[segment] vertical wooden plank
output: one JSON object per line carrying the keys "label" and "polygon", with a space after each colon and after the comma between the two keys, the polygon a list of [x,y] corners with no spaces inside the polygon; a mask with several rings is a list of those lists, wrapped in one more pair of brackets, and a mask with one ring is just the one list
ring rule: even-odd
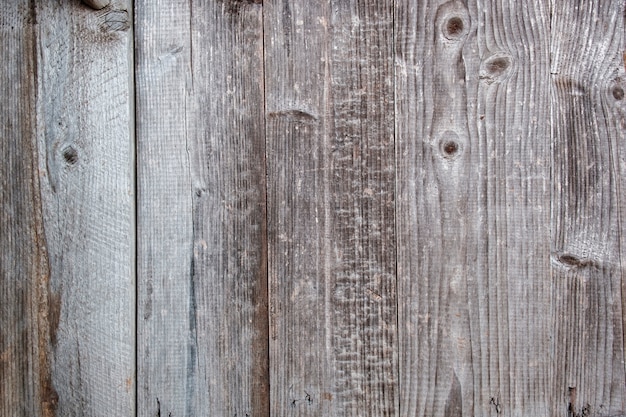
{"label": "vertical wooden plank", "polygon": [[124,2],[118,1],[96,14],[78,3],[64,3],[4,2],[2,20],[4,64],[10,77],[3,85],[8,106],[3,107],[3,157],[2,238],[3,321],[2,352],[3,394],[3,415],[132,415],[134,411],[134,300],[133,152],[130,113],[131,69],[129,15]]}
{"label": "vertical wooden plank", "polygon": [[131,79],[129,17],[124,2],[118,1],[97,14],[76,2],[4,2],[1,22],[3,63],[10,76],[2,83],[7,106],[3,106],[2,221],[2,364],[2,415],[20,416],[85,415],[132,415],[134,411],[134,303],[133,149],[130,125],[130,103]]}
{"label": "vertical wooden plank", "polygon": [[473,69],[474,78],[479,78],[477,109],[472,118],[475,122],[480,171],[476,178],[479,185],[474,195],[475,201],[479,201],[471,246],[480,247],[479,262],[470,262],[470,275],[478,278],[471,294],[472,304],[472,355],[477,378],[475,409],[491,415],[504,414],[514,416],[551,415],[553,387],[549,384],[554,322],[550,314],[550,238],[548,226],[550,219],[550,166],[549,85],[549,6],[544,0],[526,2],[500,2],[478,1],[476,7],[478,26],[477,38],[479,61]]}
{"label": "vertical wooden plank", "polygon": [[43,243],[43,229],[37,170],[36,113],[36,67],[34,13],[28,1],[2,1],[2,12],[0,16],[0,65],[3,76],[0,80],[0,92],[5,104],[0,109],[0,213],[0,382],[0,415],[22,417],[53,414],[58,398],[51,384],[49,368],[49,343],[51,335],[55,331],[54,314],[49,314],[49,281],[46,249]]}
{"label": "vertical wooden plank", "polygon": [[131,110],[132,90],[132,21],[127,0],[116,0],[103,10],[95,11],[77,2],[48,3],[37,5],[38,59],[39,81],[38,90],[39,166],[43,179],[41,188],[46,239],[50,264],[50,281],[53,321],[58,321],[58,329],[52,336],[52,383],[59,397],[57,415],[129,415],[134,413],[135,338],[134,221],[134,151]]}
{"label": "vertical wooden plank", "polygon": [[393,6],[391,1],[274,1],[264,2],[268,181],[268,229],[270,304],[271,411],[274,416],[397,416],[395,253],[394,210],[393,71]]}
{"label": "vertical wooden plank", "polygon": [[556,322],[554,350],[554,400],[558,407],[555,412],[569,416],[626,414],[626,388],[624,337],[625,306],[624,277],[626,239],[624,225],[626,185],[623,180],[626,171],[624,134],[626,127],[624,94],[626,76],[624,60],[624,1],[563,1],[553,3],[551,48],[552,58],[551,70],[552,74],[553,177],[552,268],[554,311]]}
{"label": "vertical wooden plank", "polygon": [[401,415],[438,417],[504,415],[518,416],[553,415],[548,413],[550,349],[550,306],[549,173],[549,141],[548,56],[549,14],[545,2],[433,1],[396,0],[396,86],[397,196],[400,404]]}
{"label": "vertical wooden plank", "polygon": [[269,386],[267,349],[267,285],[266,281],[264,113],[261,4],[254,1],[142,1],[136,1],[137,33],[138,235],[139,319],[138,376],[141,381],[138,394],[138,414],[142,416],[164,415],[268,416]]}

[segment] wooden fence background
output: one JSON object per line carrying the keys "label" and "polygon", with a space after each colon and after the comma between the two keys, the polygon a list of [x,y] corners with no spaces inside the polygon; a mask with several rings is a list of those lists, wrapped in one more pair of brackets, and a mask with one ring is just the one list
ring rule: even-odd
{"label": "wooden fence background", "polygon": [[626,417],[625,325],[626,321],[626,138],[625,3],[621,0],[139,0],[117,0],[96,11],[75,0],[0,0],[0,354],[0,416],[216,416]]}

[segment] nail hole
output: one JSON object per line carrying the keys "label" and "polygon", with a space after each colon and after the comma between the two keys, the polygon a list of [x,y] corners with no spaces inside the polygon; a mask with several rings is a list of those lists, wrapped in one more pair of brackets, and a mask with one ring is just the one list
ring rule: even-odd
{"label": "nail hole", "polygon": [[67,146],[62,152],[62,155],[64,159],[69,165],[73,165],[77,163],[78,161],[78,155],[76,150],[70,145],[71,146]]}
{"label": "nail hole", "polygon": [[613,88],[612,93],[613,97],[617,100],[622,100],[624,97],[624,91],[622,87],[618,86],[617,86]]}
{"label": "nail hole", "polygon": [[452,17],[447,21],[446,28],[447,35],[451,36],[456,37],[460,36],[463,32],[464,28],[464,24],[463,20],[459,17]]}

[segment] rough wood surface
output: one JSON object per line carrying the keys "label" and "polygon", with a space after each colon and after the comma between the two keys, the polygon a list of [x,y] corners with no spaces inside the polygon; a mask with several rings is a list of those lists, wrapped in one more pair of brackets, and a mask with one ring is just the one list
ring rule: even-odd
{"label": "rough wood surface", "polygon": [[79,3],[5,2],[1,18],[3,65],[7,74],[2,83],[5,101],[2,144],[3,149],[2,174],[2,280],[4,289],[2,296],[2,386],[2,416],[130,415],[134,413],[134,298],[133,153],[130,112],[131,76],[129,14],[125,2],[117,1],[105,10],[95,12]]}
{"label": "rough wood surface", "polygon": [[396,103],[398,264],[400,415],[428,417],[566,415],[552,412],[548,401],[554,397],[549,371],[552,360],[550,301],[551,297],[549,221],[550,210],[549,99],[549,6],[546,2],[434,1],[401,0],[396,3]]}
{"label": "rough wood surface", "polygon": [[626,141],[626,5],[623,0],[208,0],[72,0],[54,1],[0,0],[0,227],[0,416],[210,416],[613,417],[626,417],[626,228]]}
{"label": "rough wood surface", "polygon": [[555,2],[551,21],[552,133],[552,263],[551,276],[553,283],[552,303],[554,343],[553,394],[551,404],[556,405],[554,413],[571,416],[626,416],[626,389],[624,332],[626,299],[624,276],[626,239],[624,224],[626,209],[626,141],[626,106],[623,98],[626,85],[624,30],[625,5],[623,1],[572,1]]}
{"label": "rough wood surface", "polygon": [[274,416],[397,416],[395,261],[393,115],[393,6],[391,1],[264,1],[267,113],[269,284],[270,288],[270,325],[271,411]]}
{"label": "rough wood surface", "polygon": [[58,328],[52,339],[53,352],[52,383],[59,397],[57,415],[129,415],[134,411],[135,325],[133,152],[131,106],[132,91],[131,16],[126,1],[114,1],[107,9],[96,12],[77,2],[43,3],[37,6],[38,80],[37,112],[38,116],[39,168],[43,178],[41,184],[46,244],[50,263],[50,302],[51,309],[57,316]]}
{"label": "rough wood surface", "polygon": [[138,229],[139,330],[138,353],[138,410],[140,416],[268,416],[269,390],[267,347],[267,291],[266,284],[264,118],[261,6],[255,2],[227,1],[194,2],[190,1],[144,1],[136,2],[137,51]]}
{"label": "rough wood surface", "polygon": [[43,240],[43,229],[37,170],[36,115],[35,111],[36,99],[36,39],[33,25],[34,13],[25,1],[10,2],[4,0],[0,17],[0,93],[4,101],[0,109],[0,215],[0,382],[0,415],[22,417],[50,415],[59,400],[51,386],[49,367],[49,342],[55,326],[51,330],[48,309],[48,270],[46,250]]}

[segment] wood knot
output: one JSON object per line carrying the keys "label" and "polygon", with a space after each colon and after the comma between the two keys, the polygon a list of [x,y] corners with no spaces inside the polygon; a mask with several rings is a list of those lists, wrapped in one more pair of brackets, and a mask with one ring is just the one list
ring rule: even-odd
{"label": "wood knot", "polygon": [[464,24],[463,19],[457,16],[454,16],[447,20],[444,33],[445,33],[446,37],[450,38],[454,37],[458,37],[463,34],[465,25]]}
{"label": "wood knot", "polygon": [[458,144],[454,141],[448,141],[443,144],[443,148],[444,154],[451,157],[452,156],[458,151]]}
{"label": "wood knot", "polygon": [[459,41],[467,36],[470,29],[471,23],[467,7],[453,0],[451,0],[441,5],[438,9],[436,15],[436,24],[444,38],[450,41]]}
{"label": "wood knot", "polygon": [[495,54],[487,58],[482,62],[479,77],[480,79],[489,84],[502,80],[509,74],[512,66],[512,59],[510,55],[506,54],[502,54]]}
{"label": "wood knot", "polygon": [[595,266],[598,267],[600,266],[600,262],[596,260],[592,259],[588,257],[582,257],[572,253],[565,252],[554,255],[555,261],[563,267],[570,269],[577,269]]}
{"label": "wood knot", "polygon": [[443,157],[447,160],[453,160],[457,158],[461,155],[463,148],[462,142],[459,136],[456,132],[450,130],[446,130],[440,135],[439,144],[439,149]]}
{"label": "wood knot", "polygon": [[84,3],[88,6],[94,9],[99,10],[109,5],[110,4],[110,0],[83,0],[83,4]]}
{"label": "wood knot", "polygon": [[71,145],[67,145],[61,152],[61,154],[65,162],[69,165],[75,165],[78,161],[78,153],[75,148]]}

